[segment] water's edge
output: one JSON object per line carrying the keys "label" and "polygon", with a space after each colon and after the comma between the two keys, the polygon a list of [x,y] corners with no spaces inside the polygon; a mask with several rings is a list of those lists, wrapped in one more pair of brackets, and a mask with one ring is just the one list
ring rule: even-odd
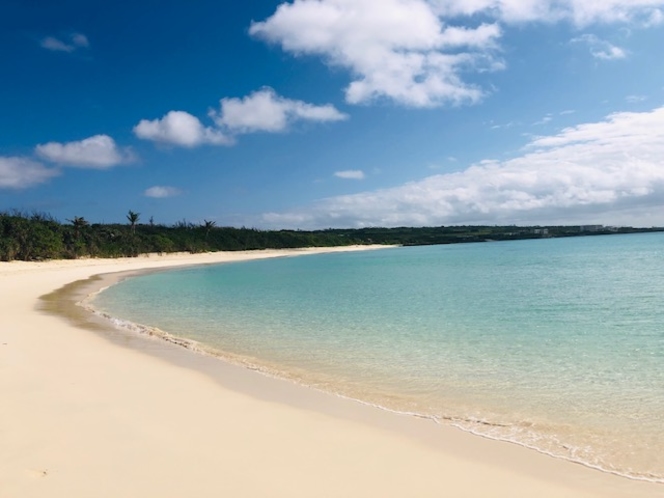
{"label": "water's edge", "polygon": [[[79,328],[89,329],[118,344],[153,354],[155,343],[166,344],[197,355],[211,358],[217,362],[259,373],[264,376],[340,398],[395,414],[429,420],[439,425],[444,425],[486,439],[513,444],[558,459],[563,460],[605,473],[633,480],[660,484],[664,483],[664,479],[620,472],[580,460],[556,454],[528,444],[508,438],[494,437],[463,425],[483,423],[491,426],[490,422],[467,419],[429,416],[421,413],[400,411],[382,405],[351,397],[328,389],[324,389],[306,382],[305,376],[290,375],[282,370],[262,364],[258,359],[225,352],[193,340],[181,337],[148,325],[135,323],[112,316],[95,308],[93,304],[95,298],[110,287],[130,278],[138,276],[182,268],[183,267],[155,269],[136,270],[96,275],[86,279],[73,282],[53,292],[41,297],[40,310],[65,318]],[[195,358],[193,354],[189,367],[195,367]],[[147,341],[136,342],[136,337]],[[187,268],[191,268],[202,265],[192,265]]]}

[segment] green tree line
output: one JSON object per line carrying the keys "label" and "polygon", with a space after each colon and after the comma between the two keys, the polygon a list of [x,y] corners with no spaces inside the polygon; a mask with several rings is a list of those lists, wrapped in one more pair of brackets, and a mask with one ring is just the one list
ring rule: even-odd
{"label": "green tree line", "polygon": [[141,223],[141,214],[130,210],[126,216],[127,223],[107,224],[90,223],[83,217],[77,216],[62,223],[45,213],[0,212],[0,261],[24,260],[71,259],[83,257],[124,257],[148,253],[227,251],[342,246],[360,244],[425,245],[576,236],[658,231],[664,228],[647,228],[584,226],[520,227],[512,226],[476,226],[371,228],[349,229],[332,229],[308,231],[292,230],[259,230],[251,228],[218,227],[215,222],[206,220],[199,224],[181,221],[169,226],[153,223],[151,219],[146,223]]}
{"label": "green tree line", "polygon": [[309,232],[288,230],[266,231],[248,228],[218,227],[210,220],[202,224],[197,224],[181,221],[171,226],[140,222],[140,214],[131,210],[127,216],[127,224],[91,224],[83,217],[75,217],[64,224],[47,214],[37,213],[28,214],[16,212],[0,213],[0,261],[25,260],[70,259],[85,257],[129,257],[147,253],[227,251],[334,246],[361,244],[361,241],[325,231],[313,231]]}

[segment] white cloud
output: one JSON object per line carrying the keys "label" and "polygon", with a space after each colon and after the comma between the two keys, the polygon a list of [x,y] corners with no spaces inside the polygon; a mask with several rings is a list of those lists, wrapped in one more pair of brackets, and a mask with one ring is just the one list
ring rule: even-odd
{"label": "white cloud", "polygon": [[603,40],[592,34],[584,34],[581,36],[570,40],[574,43],[582,42],[588,45],[592,56],[598,59],[609,60],[623,59],[627,57],[627,51],[624,49],[614,45],[607,41]]}
{"label": "white cloud", "polygon": [[346,89],[346,101],[356,104],[384,98],[412,107],[431,107],[446,103],[456,104],[477,102],[484,95],[481,90],[461,80],[460,72],[467,69],[486,70],[502,68],[501,62],[492,55],[501,31],[497,24],[480,24],[474,27],[446,26],[425,0],[300,0],[293,3],[282,3],[273,15],[264,21],[252,23],[249,34],[280,45],[284,50],[296,54],[321,55],[329,64],[349,69],[355,78]]}
{"label": "white cloud", "polygon": [[550,123],[553,119],[552,115],[551,114],[547,114],[541,119],[536,122],[533,123],[534,126],[539,126],[544,125]]}
{"label": "white cloud", "polygon": [[112,138],[107,135],[96,135],[83,140],[64,143],[52,142],[38,145],[35,149],[36,154],[42,158],[55,163],[82,168],[106,169],[131,160],[133,156],[126,150],[120,150]]}
{"label": "white cloud", "polygon": [[345,120],[348,116],[340,112],[332,105],[317,106],[297,100],[292,100],[279,96],[270,88],[264,88],[241,99],[237,98],[225,98],[220,101],[221,107],[219,112],[210,112],[217,125],[232,133],[275,132],[285,131],[291,123],[298,121],[331,122]]}
{"label": "white cloud", "polygon": [[649,17],[644,24],[645,27],[653,27],[661,25],[664,21],[664,13],[659,9],[654,9]]}
{"label": "white cloud", "polygon": [[80,48],[85,48],[89,47],[89,43],[88,39],[84,34],[78,33],[74,33],[68,36],[68,41],[63,41],[60,39],[53,37],[47,37],[42,39],[40,43],[41,47],[53,51],[61,51],[70,53]]}
{"label": "white cloud", "polygon": [[579,26],[586,26],[592,23],[607,23],[618,22],[641,23],[649,19],[658,12],[658,6],[664,5],[663,0],[543,0],[431,0],[439,14],[447,16],[470,16],[480,13],[488,15],[507,23],[540,22],[557,22],[563,20],[568,20]]}
{"label": "white cloud", "polygon": [[142,139],[186,147],[193,147],[205,144],[218,145],[228,145],[233,143],[232,139],[224,135],[221,131],[208,127],[204,127],[197,117],[183,111],[170,111],[160,119],[150,120],[141,120],[133,129],[136,136]]}
{"label": "white cloud", "polygon": [[[577,25],[585,25],[595,22],[619,22],[642,23],[644,19],[649,19],[659,10],[655,7],[664,5],[663,0],[602,0],[602,2],[582,0],[566,0],[569,6],[567,10]],[[554,0],[549,0],[554,4]]]}
{"label": "white cloud", "polygon": [[[509,129],[517,125],[518,124],[512,121],[502,124],[492,124],[489,128],[493,130],[504,129]],[[490,121],[491,124],[494,121]],[[539,123],[535,123],[533,124],[537,124]]]}
{"label": "white cloud", "polygon": [[394,188],[329,198],[305,209],[284,213],[270,213],[263,216],[264,225],[279,227],[291,226],[300,227],[429,225],[487,223],[566,223],[591,219],[607,224],[625,222],[637,225],[664,224],[664,106],[648,112],[612,114],[602,121],[566,128],[554,135],[539,137],[530,142],[521,156],[505,161],[484,161],[457,172],[432,176]]}
{"label": "white cloud", "polygon": [[[499,41],[505,28],[515,23],[537,22],[541,23],[572,22],[579,28],[595,23],[614,23],[652,25],[662,22],[664,16],[657,6],[664,6],[664,0],[482,0],[298,0],[281,4],[271,16],[260,22],[253,22],[249,30],[251,35],[282,47],[285,51],[294,54],[319,56],[329,65],[346,69],[351,73],[351,81],[345,90],[346,100],[352,104],[363,104],[385,99],[405,106],[422,107],[476,103],[484,97],[486,92],[471,80],[474,74],[505,69],[505,63],[500,56]],[[624,49],[600,40],[590,48],[595,57],[607,59],[624,58],[627,54]]]}
{"label": "white cloud", "polygon": [[154,198],[165,198],[177,196],[181,194],[181,190],[177,188],[168,186],[154,186],[149,188],[144,191],[144,196]]}
{"label": "white cloud", "polygon": [[40,163],[24,157],[4,157],[0,156],[0,189],[20,189],[30,187],[45,182],[51,178],[58,175],[59,171],[47,168]]}
{"label": "white cloud", "polygon": [[76,33],[71,36],[74,45],[78,47],[89,47],[89,42],[87,36],[83,34],[79,33]]}
{"label": "white cloud", "polygon": [[638,103],[643,102],[647,100],[647,97],[643,95],[629,95],[624,99],[629,103]]}
{"label": "white cloud", "polygon": [[235,135],[262,131],[269,132],[284,132],[295,121],[331,122],[347,119],[347,115],[340,112],[332,105],[317,106],[302,101],[287,99],[278,95],[271,88],[264,88],[243,98],[221,98],[219,111],[211,110],[208,115],[214,120],[216,126],[205,127],[198,118],[184,111],[170,111],[160,119],[150,120],[143,119],[133,129],[136,136],[142,139],[185,147],[194,147],[207,144],[212,145],[231,145],[235,143]]}
{"label": "white cloud", "polygon": [[365,178],[365,173],[361,170],[345,170],[343,171],[338,171],[334,173],[334,177],[335,176],[342,179],[346,179],[361,180]]}

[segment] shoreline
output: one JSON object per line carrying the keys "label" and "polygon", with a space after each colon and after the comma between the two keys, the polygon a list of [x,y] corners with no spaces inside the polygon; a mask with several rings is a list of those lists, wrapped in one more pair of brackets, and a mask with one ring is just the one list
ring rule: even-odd
{"label": "shoreline", "polygon": [[[89,279],[73,282],[68,290],[69,285],[41,298],[65,304],[67,309],[53,312],[68,319],[75,315],[80,326],[99,331],[103,337],[118,342],[113,336],[118,334],[125,339],[138,335],[147,340],[163,341],[186,351],[190,354],[202,355],[282,381],[291,383],[302,388],[316,391],[400,416],[420,418],[441,426],[451,427],[480,438],[513,444],[544,455],[608,474],[631,480],[664,485],[664,478],[631,475],[582,460],[564,456],[518,440],[490,435],[462,425],[473,420],[458,418],[440,418],[422,413],[395,409],[377,402],[364,399],[339,391],[319,387],[319,383],[311,381],[310,376],[303,372],[287,374],[275,364],[267,364],[256,358],[231,353],[144,323],[137,323],[116,317],[94,307],[94,299],[109,288],[127,279],[162,271],[170,271],[166,269],[135,270],[124,272],[96,275]],[[199,368],[193,358],[190,368]],[[130,347],[143,349],[139,342]]]}
{"label": "shoreline", "polygon": [[662,496],[662,485],[607,474],[508,443],[486,439],[423,419],[393,413],[264,375],[243,367],[134,334],[119,334],[115,341],[53,316],[34,311],[39,297],[70,283],[104,273],[155,269],[326,251],[313,251],[157,256],[116,260],[83,260],[41,263],[0,263],[0,393],[8,405],[0,408],[0,486],[8,496],[180,496],[216,496],[225,491],[237,496],[439,496],[443,493],[453,496]]}

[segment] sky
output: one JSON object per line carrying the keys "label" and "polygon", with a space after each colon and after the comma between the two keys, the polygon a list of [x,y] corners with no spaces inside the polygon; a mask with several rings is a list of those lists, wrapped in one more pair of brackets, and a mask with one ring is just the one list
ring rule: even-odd
{"label": "sky", "polygon": [[664,0],[313,0],[236,2],[224,0],[168,1],[3,0],[0,4],[0,211],[47,212],[63,222],[81,215],[91,222],[124,222],[129,209],[156,223],[215,221],[218,226],[244,226],[264,229],[387,226],[600,224],[664,227]]}

